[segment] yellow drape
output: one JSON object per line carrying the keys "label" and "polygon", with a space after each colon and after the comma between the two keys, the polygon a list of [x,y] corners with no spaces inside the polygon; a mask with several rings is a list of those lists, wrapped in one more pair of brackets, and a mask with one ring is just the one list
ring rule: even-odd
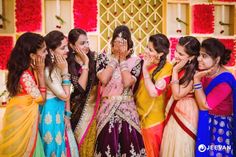
{"label": "yellow drape", "polygon": [[0,155],[1,157],[24,156],[31,156],[34,148],[37,137],[38,125],[38,102],[42,102],[42,98],[41,96],[36,99],[34,99],[29,95],[24,95],[22,96],[16,96],[10,99],[9,103],[7,105],[5,114],[3,120],[3,128],[0,132]]}
{"label": "yellow drape", "polygon": [[[143,77],[140,81],[139,86],[135,95],[136,98],[137,110],[139,114],[141,126],[143,128],[149,128],[157,125],[163,122],[164,120],[165,99],[165,94],[163,94],[159,96],[154,98],[150,97],[144,83]],[[172,66],[171,64],[167,62],[161,70],[154,76],[154,80],[156,81],[164,78],[171,75],[172,70]],[[151,75],[155,68],[155,67],[150,70],[149,71],[150,75]]]}

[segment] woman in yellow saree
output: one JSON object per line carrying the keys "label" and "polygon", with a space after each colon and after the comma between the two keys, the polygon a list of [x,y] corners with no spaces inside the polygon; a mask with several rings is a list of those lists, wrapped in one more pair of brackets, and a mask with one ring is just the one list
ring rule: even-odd
{"label": "woman in yellow saree", "polygon": [[164,125],[164,118],[165,120],[164,114],[166,94],[166,88],[170,80],[171,73],[172,69],[172,65],[165,60],[169,51],[169,43],[168,39],[165,35],[161,34],[158,34],[150,36],[147,48],[146,47],[144,58],[144,63],[142,69],[142,74],[137,91],[135,96],[136,98],[137,107],[141,124],[141,129],[146,151],[148,157],[159,157],[159,152],[162,136]]}
{"label": "woman in yellow saree", "polygon": [[[7,67],[9,72],[8,77],[7,84],[7,88],[11,97],[10,101],[7,105],[5,114],[3,118],[3,128],[0,132],[0,157],[11,157],[15,156],[20,157],[22,156],[27,157],[35,156],[40,157],[44,157],[43,149],[39,133],[38,132],[38,127],[39,113],[38,109],[39,103],[42,103],[45,99],[45,95],[44,66],[44,60],[47,53],[44,38],[40,35],[33,33],[25,33],[19,37],[9,59]],[[37,79],[35,79],[34,71],[37,76]]]}

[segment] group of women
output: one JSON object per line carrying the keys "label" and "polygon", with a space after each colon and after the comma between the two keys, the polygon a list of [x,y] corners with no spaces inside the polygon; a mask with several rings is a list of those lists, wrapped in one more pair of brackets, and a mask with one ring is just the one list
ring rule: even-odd
{"label": "group of women", "polygon": [[168,38],[162,34],[157,34],[150,36],[145,52],[140,56],[133,55],[134,44],[131,38],[131,32],[127,26],[122,25],[115,28],[111,42],[111,53],[105,53],[97,54],[89,49],[88,37],[84,30],[75,28],[70,31],[67,38],[61,31],[51,31],[44,37],[38,34],[27,32],[19,37],[13,49],[7,66],[9,71],[7,83],[7,88],[11,97],[7,106],[3,121],[3,128],[0,132],[0,156],[7,157],[15,156],[58,157],[90,157],[94,156],[103,157],[109,156],[150,157],[194,157],[223,156],[233,157],[236,153],[236,126],[235,103],[236,99],[235,80],[233,76],[224,66],[230,58],[230,52],[218,39],[212,38],[204,40],[201,44],[195,37],[189,36],[180,38],[175,51],[175,63],[171,64],[167,59],[170,44]]}

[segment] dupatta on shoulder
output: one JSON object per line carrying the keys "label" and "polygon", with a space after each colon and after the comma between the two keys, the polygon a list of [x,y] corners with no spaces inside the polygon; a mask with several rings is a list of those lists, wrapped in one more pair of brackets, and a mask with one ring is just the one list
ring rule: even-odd
{"label": "dupatta on shoulder", "polygon": [[[209,114],[208,110],[200,110],[199,112],[198,129],[197,133],[196,150],[196,157],[208,157],[209,155],[209,150],[207,150],[207,148],[210,144],[210,140],[209,123],[208,125],[209,118]],[[212,80],[205,90],[205,94],[207,95],[218,85],[222,83],[226,83],[232,88],[233,96],[233,144],[234,142],[233,149],[235,154],[236,152],[236,83],[235,79],[232,74],[228,72],[224,72],[219,75]]]}

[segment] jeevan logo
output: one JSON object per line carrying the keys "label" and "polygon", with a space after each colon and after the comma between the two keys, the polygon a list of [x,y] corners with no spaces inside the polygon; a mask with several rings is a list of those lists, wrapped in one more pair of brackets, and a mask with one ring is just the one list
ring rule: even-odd
{"label": "jeevan logo", "polygon": [[199,152],[205,152],[207,148],[206,147],[204,144],[200,144],[198,147]]}

